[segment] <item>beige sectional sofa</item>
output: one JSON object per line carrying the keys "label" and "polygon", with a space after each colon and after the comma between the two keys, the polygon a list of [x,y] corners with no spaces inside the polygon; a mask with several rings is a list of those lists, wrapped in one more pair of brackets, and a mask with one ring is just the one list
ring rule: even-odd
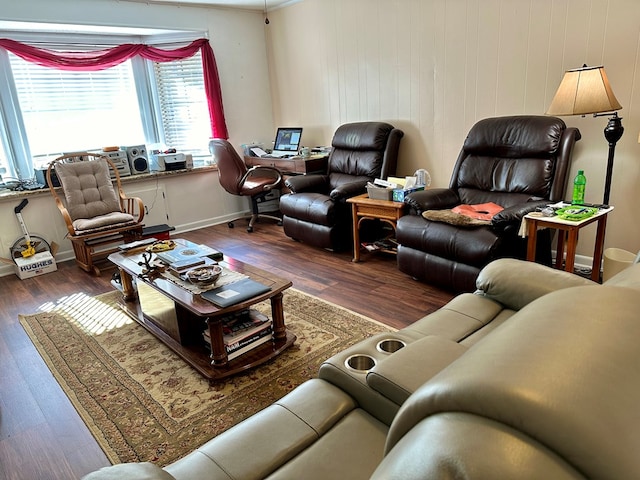
{"label": "beige sectional sofa", "polygon": [[149,463],[115,465],[87,475],[86,480],[115,478],[196,480],[223,479],[464,479],[506,478],[515,479],[640,478],[640,348],[640,265],[634,265],[600,285],[572,274],[523,261],[502,258],[484,267],[477,281],[477,292],[462,294],[437,311],[394,333],[374,336],[325,361],[317,378],[305,383],[269,407],[227,431],[163,470]]}

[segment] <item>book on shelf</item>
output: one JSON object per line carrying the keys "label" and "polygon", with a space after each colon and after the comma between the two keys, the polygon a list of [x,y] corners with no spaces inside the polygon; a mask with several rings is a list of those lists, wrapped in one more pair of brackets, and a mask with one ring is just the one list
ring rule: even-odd
{"label": "book on shelf", "polygon": [[[254,309],[248,309],[231,316],[222,322],[223,338],[225,345],[230,345],[271,327],[272,322],[267,316]],[[208,341],[210,334],[207,328],[203,334]]]}
{"label": "book on shelf", "polygon": [[213,248],[203,244],[198,244],[182,239],[176,239],[175,241],[176,245],[174,249],[156,253],[155,255],[163,262],[171,266],[179,262],[186,262],[193,261],[200,258],[206,257],[215,260],[220,260],[223,256],[221,252]]}
{"label": "book on shelf", "polygon": [[[267,342],[272,340],[272,333],[271,324],[269,323],[262,330],[255,333],[232,344],[225,344],[225,348],[228,360],[231,360]],[[203,334],[204,341],[209,349],[211,349],[211,345],[210,336]]]}
{"label": "book on shelf", "polygon": [[227,354],[228,362],[242,355],[259,346],[267,343],[272,341],[272,336],[270,330],[268,335],[265,335],[257,339],[251,343],[243,347],[237,349],[232,352],[228,352]]}
{"label": "book on shelf", "polygon": [[385,239],[379,240],[372,242],[362,242],[361,246],[370,252],[375,251],[396,252],[397,250],[398,244],[396,240],[392,238]]}

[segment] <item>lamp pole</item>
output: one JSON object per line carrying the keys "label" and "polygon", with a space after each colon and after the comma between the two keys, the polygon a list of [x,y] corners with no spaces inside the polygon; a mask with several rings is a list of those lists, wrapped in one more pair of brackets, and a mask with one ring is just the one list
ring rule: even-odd
{"label": "lamp pole", "polygon": [[616,111],[609,120],[607,125],[604,130],[605,137],[609,144],[607,170],[606,169],[605,187],[603,201],[604,206],[609,204],[610,191],[612,176],[614,158],[615,148],[617,143],[623,134],[624,128],[621,123],[622,118],[617,115]]}

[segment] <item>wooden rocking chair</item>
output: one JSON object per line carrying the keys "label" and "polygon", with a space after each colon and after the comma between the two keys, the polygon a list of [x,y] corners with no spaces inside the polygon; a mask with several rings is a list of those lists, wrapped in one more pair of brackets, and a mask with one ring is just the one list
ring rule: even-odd
{"label": "wooden rocking chair", "polygon": [[[82,152],[65,155],[57,158],[49,166],[47,172],[47,181],[57,206],[65,220],[68,232],[67,238],[71,241],[78,266],[88,272],[100,276],[100,271],[95,262],[103,259],[111,253],[117,250],[117,245],[140,239],[143,225],[144,207],[142,200],[136,197],[127,197],[122,189],[120,176],[116,167],[106,156]],[[60,198],[52,180],[55,176],[58,179],[64,196],[64,201]]]}

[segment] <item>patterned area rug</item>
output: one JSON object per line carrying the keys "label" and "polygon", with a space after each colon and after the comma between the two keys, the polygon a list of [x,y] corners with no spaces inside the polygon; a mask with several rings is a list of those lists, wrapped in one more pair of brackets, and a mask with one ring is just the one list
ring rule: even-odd
{"label": "patterned area rug", "polygon": [[[264,408],[306,380],[315,376],[323,360],[368,336],[391,329],[355,313],[293,289],[284,292],[284,307],[287,326],[297,337],[296,343],[277,358],[245,373],[212,385],[133,320],[119,307],[120,293],[115,291],[94,298],[79,294],[62,298],[46,307],[42,313],[20,316],[20,321],[44,360],[108,457],[113,462],[151,461],[161,466],[171,463],[243,419]],[[271,314],[267,303],[258,306],[264,313]]]}

